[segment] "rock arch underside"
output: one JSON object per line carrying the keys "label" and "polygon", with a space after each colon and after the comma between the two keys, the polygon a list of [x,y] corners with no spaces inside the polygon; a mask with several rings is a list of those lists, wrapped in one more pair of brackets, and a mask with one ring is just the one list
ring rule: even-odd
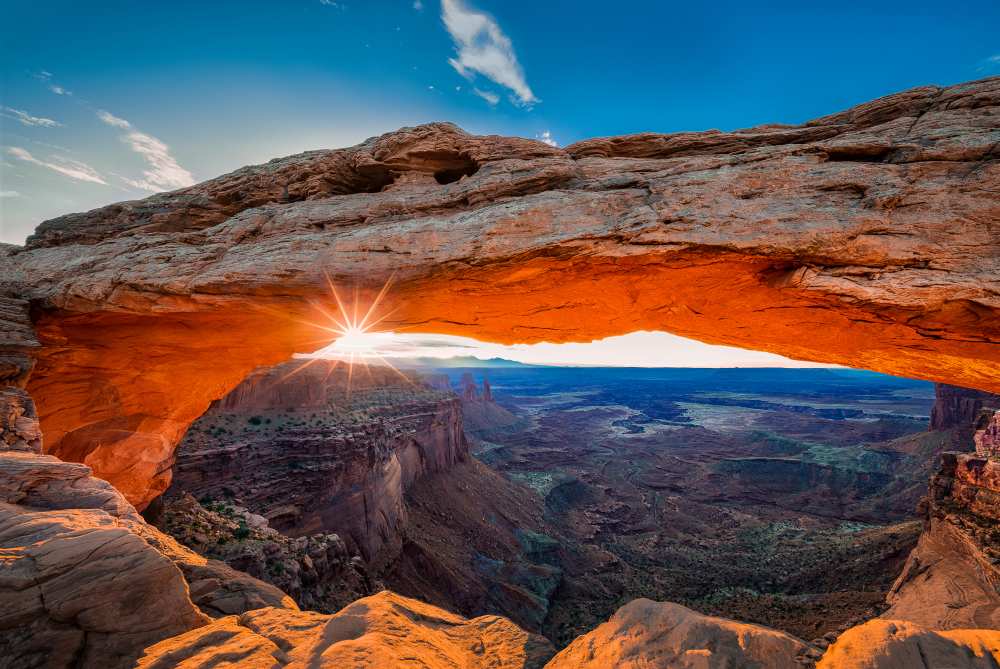
{"label": "rock arch underside", "polygon": [[769,125],[732,132],[654,133],[588,140],[561,149],[528,139],[471,135],[446,122],[401,129],[350,148],[309,152],[242,169],[189,188],[43,222],[25,245],[0,248],[0,373],[11,402],[37,406],[45,453],[89,466],[140,510],[168,487],[174,448],[189,424],[253,370],[328,343],[333,335],[315,326],[332,306],[328,281],[368,302],[391,279],[380,313],[384,329],[456,334],[504,343],[583,341],[640,330],[662,330],[705,341],[1000,392],[1000,77],[965,84],[905,91],[797,126]]}

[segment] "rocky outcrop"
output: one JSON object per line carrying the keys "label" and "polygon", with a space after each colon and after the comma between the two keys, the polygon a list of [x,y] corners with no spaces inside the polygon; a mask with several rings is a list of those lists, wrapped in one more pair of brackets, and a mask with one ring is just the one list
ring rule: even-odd
{"label": "rocky outcrop", "polygon": [[525,632],[502,617],[486,616],[468,620],[429,605],[388,592],[383,592],[354,602],[335,615],[265,609],[219,620],[212,624],[152,646],[137,664],[137,669],[172,669],[176,667],[248,666],[273,668],[288,667],[311,667],[315,669],[382,669],[390,666],[405,669],[540,669],[554,651],[545,639]]}
{"label": "rocky outcrop", "polygon": [[485,377],[482,381],[482,394],[478,392],[473,374],[469,372],[463,374],[461,381],[461,390],[463,422],[467,432],[474,437],[488,435],[491,430],[507,428],[520,423],[520,419],[495,401],[489,381]]}
{"label": "rocky outcrop", "polygon": [[145,646],[205,624],[208,620],[190,600],[184,578],[172,562],[102,509],[31,511],[8,504],[0,504],[0,551],[4,557],[0,582],[0,656],[7,667],[129,667]]}
{"label": "rocky outcrop", "polygon": [[373,365],[349,379],[350,372],[335,361],[315,361],[307,367],[297,361],[253,375],[192,426],[177,451],[173,488],[167,497],[184,492],[213,503],[234,502],[266,518],[272,528],[294,537],[336,532],[344,541],[351,555],[361,555],[376,571],[398,552],[406,520],[405,493],[415,480],[429,473],[444,471],[467,456],[459,399],[451,393],[428,389],[415,377],[401,377],[391,369]]}
{"label": "rocky outcrop", "polygon": [[964,453],[944,453],[939,473],[932,479],[927,503],[927,518],[924,531],[887,598],[890,607],[881,617],[892,620],[905,620],[930,629],[943,630],[966,628],[1000,629],[1000,540],[995,526],[1000,518],[1000,463]]}
{"label": "rocky outcrop", "polygon": [[874,620],[845,632],[827,651],[816,669],[912,669],[917,667],[959,669],[992,669],[1000,663],[1000,631],[980,629],[968,630],[963,629],[941,632],[928,630],[911,623],[888,620]]}
{"label": "rocky outcrop", "polygon": [[589,633],[579,637],[563,650],[547,665],[545,669],[643,669],[651,667],[705,669],[732,667],[755,667],[773,669],[798,669],[820,655],[818,650],[787,634],[763,627],[703,615],[679,605],[638,599],[620,608],[608,621]]}
{"label": "rocky outcrop", "polygon": [[206,624],[212,616],[239,613],[266,606],[296,608],[293,602],[281,591],[215,561],[206,560],[146,524],[133,508],[111,485],[92,476],[88,467],[33,453],[0,451],[0,658],[18,667],[130,667],[143,648],[162,639]]}
{"label": "rocky outcrop", "polygon": [[37,415],[34,404],[27,392],[22,389],[11,386],[0,388],[0,450],[29,452],[40,453],[42,448],[42,437]]}
{"label": "rocky outcrop", "polygon": [[989,407],[1000,408],[1000,395],[973,389],[965,388],[940,383],[935,385],[935,402],[931,413],[930,430],[949,430],[953,429],[970,430],[976,423],[982,410]]}
{"label": "rocky outcrop", "polygon": [[212,509],[206,509],[187,493],[167,503],[156,522],[164,531],[200,555],[222,561],[236,570],[271,584],[292,598],[302,609],[331,613],[362,597],[382,588],[370,578],[360,557],[352,556],[337,534],[319,534],[289,538],[270,528],[265,518],[226,502],[211,504]]}
{"label": "rocky outcrop", "polygon": [[698,339],[999,391],[995,369],[1000,356],[998,202],[1000,77],[943,88],[928,86],[893,95],[798,126],[769,125],[742,131],[639,135],[591,140],[562,149],[529,140],[468,135],[449,123],[407,128],[346,149],[308,153],[241,170],[187,189],[45,222],[25,248],[7,247],[0,256],[0,294],[32,302],[37,365],[28,387],[38,407],[49,453],[90,465],[141,508],[165,489],[171,454],[190,422],[258,366],[277,363],[331,335],[310,323],[328,323],[315,300],[328,300],[327,274],[337,284],[356,285],[364,302],[394,276],[381,327],[461,334],[503,342],[586,340],[638,330],[665,330]]}
{"label": "rocky outcrop", "polygon": [[1000,410],[985,410],[978,421],[973,437],[976,452],[979,457],[995,459],[1000,458]]}

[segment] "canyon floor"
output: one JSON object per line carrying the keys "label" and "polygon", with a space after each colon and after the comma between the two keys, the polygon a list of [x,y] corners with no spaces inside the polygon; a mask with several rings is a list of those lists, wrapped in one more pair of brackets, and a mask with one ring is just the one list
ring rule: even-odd
{"label": "canyon floor", "polygon": [[538,629],[560,646],[604,620],[618,607],[638,597],[678,602],[704,612],[771,626],[811,640],[879,614],[888,590],[921,531],[916,512],[935,453],[954,436],[948,431],[926,430],[935,390],[931,384],[872,374],[835,370],[656,370],[523,367],[485,370],[449,370],[456,384],[464,373],[491,379],[494,398],[517,419],[497,426],[469,424],[473,455],[513,482],[529,489],[553,535],[546,562],[559,564],[563,576],[548,596],[547,616]]}
{"label": "canyon floor", "polygon": [[[422,368],[401,375],[379,368],[351,380],[328,362],[299,371],[299,362],[253,375],[194,424],[181,445],[161,527],[194,549],[277,585],[307,607],[333,613],[354,598],[386,588],[467,616],[499,614],[563,647],[637,597],[676,602],[705,613],[761,624],[818,642],[883,612],[887,594],[921,532],[917,507],[938,453],[963,438],[951,427],[928,430],[935,388],[929,383],[849,370],[751,370],[570,368],[518,366]],[[338,554],[308,561],[312,575],[304,575],[285,535],[306,546],[332,543],[323,533],[337,533]],[[266,528],[249,527],[239,514],[252,512]]]}

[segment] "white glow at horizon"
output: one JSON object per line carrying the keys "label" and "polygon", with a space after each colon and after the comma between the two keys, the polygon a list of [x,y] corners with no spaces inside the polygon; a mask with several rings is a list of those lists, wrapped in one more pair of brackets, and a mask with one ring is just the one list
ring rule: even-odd
{"label": "white glow at horizon", "polygon": [[425,358],[442,359],[472,357],[482,360],[500,358],[527,364],[577,366],[670,367],[829,367],[833,365],[794,360],[770,353],[708,344],[663,332],[640,331],[585,343],[548,343],[503,345],[452,335],[380,332],[365,332],[359,330],[349,332],[322,349],[299,357],[341,359],[351,356],[358,358],[410,359]]}

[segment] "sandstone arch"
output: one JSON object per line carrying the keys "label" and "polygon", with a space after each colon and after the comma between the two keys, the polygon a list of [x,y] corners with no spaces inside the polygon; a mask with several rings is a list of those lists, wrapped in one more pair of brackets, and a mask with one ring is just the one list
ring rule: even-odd
{"label": "sandstone arch", "polygon": [[[956,86],[916,88],[799,126],[768,125],[741,131],[642,135],[585,141],[560,150],[528,139],[470,136],[449,123],[406,128],[347,149],[306,153],[241,170],[184,190],[46,221],[23,247],[3,248],[1,289],[9,297],[7,350],[37,362],[27,387],[38,406],[48,453],[86,462],[141,508],[167,486],[172,449],[188,424],[254,368],[318,346],[326,334],[302,322],[318,319],[312,301],[327,295],[324,273],[369,295],[394,275],[386,327],[461,334],[502,342],[585,340],[642,329],[657,329],[705,340],[1000,392],[1000,77]],[[36,341],[24,327],[28,307]]]}

